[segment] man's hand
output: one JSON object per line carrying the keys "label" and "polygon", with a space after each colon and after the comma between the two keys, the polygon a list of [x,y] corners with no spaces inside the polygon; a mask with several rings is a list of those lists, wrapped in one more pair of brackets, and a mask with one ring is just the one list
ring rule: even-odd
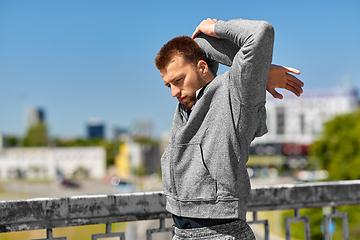
{"label": "man's hand", "polygon": [[303,91],[302,87],[304,86],[304,83],[298,79],[298,78],[293,75],[288,73],[293,73],[299,76],[300,72],[300,71],[296,69],[277,65],[271,64],[268,80],[267,87],[267,91],[275,98],[277,98],[282,99],[283,97],[280,93],[275,90],[275,88],[281,88],[286,89],[289,91],[293,92],[295,95],[300,96]]}
{"label": "man's hand", "polygon": [[217,19],[213,19],[207,18],[209,19],[204,20],[198,25],[193,34],[192,37],[194,39],[196,35],[202,32],[207,35],[210,36],[214,37],[219,38],[215,33],[214,28],[215,24],[217,21]]}

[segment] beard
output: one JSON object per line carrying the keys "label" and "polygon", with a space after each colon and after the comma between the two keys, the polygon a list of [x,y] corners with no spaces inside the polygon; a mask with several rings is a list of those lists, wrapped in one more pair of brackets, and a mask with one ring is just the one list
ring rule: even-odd
{"label": "beard", "polygon": [[199,87],[195,92],[194,90],[193,94],[187,96],[184,103],[182,103],[186,109],[186,110],[190,111],[194,105],[197,99],[197,95],[196,92],[201,89],[201,88],[205,86],[205,84],[201,77],[199,73],[197,71],[197,83],[199,83]]}

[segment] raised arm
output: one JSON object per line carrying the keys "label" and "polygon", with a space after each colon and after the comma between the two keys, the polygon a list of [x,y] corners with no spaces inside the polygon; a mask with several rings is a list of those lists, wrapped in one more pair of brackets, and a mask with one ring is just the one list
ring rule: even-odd
{"label": "raised arm", "polygon": [[[209,66],[215,77],[218,67],[218,63],[228,66],[231,66],[236,53],[240,50],[240,47],[232,41],[225,39],[219,39],[215,32],[215,24],[218,20],[209,18],[201,22],[194,32],[192,36],[198,44],[199,44],[208,60]],[[276,91],[276,88],[282,88],[292,92],[299,97],[303,91],[304,83],[292,74],[300,75],[300,71],[293,68],[271,64],[267,84],[267,91],[275,98],[283,99],[282,95]]]}
{"label": "raised arm", "polygon": [[268,23],[263,21],[258,21],[238,19],[227,21],[228,22],[208,19],[201,23],[195,31],[193,36],[195,36],[200,32],[209,35],[205,37],[200,35],[196,37],[203,40],[196,40],[205,53],[206,57],[231,67],[229,71],[234,97],[238,98],[242,103],[249,106],[253,106],[265,101],[265,94],[266,88],[272,56],[274,33],[272,26]]}
{"label": "raised arm", "polygon": [[[225,39],[220,39],[215,33],[215,23],[218,21],[215,19],[209,19],[209,18],[201,22],[197,27],[193,33],[192,37],[198,44],[209,61],[214,63],[214,62],[222,64],[230,67],[237,52],[239,51],[240,47],[233,42],[229,40]],[[216,68],[218,66],[214,65]]]}

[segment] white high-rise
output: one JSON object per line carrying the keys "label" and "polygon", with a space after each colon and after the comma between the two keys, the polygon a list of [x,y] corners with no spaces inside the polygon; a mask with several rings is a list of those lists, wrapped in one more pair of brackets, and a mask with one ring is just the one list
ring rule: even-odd
{"label": "white high-rise", "polygon": [[337,115],[353,112],[357,108],[358,104],[357,91],[351,88],[332,88],[334,89],[311,90],[305,90],[300,98],[288,92],[282,92],[284,98],[281,100],[275,99],[268,93],[266,106],[267,112],[267,117],[268,133],[262,137],[254,140],[253,144],[276,143],[294,143],[310,145],[322,131],[325,123]]}

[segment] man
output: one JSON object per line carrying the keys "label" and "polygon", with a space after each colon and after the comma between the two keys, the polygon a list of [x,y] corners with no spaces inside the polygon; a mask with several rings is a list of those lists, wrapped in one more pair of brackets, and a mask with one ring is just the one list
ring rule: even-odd
{"label": "man", "polygon": [[[271,65],[274,35],[273,27],[268,22],[238,19],[225,22],[214,19],[207,19],[200,23],[192,37],[181,36],[171,40],[162,47],[155,59],[156,66],[159,70],[165,85],[171,89],[172,96],[177,98],[179,102],[175,112],[168,146],[161,159],[164,192],[167,200],[166,209],[173,214],[175,229],[174,239],[256,239],[246,221],[247,201],[250,190],[250,183],[245,165],[248,159],[248,151],[251,141],[267,132],[265,103],[266,89],[276,98],[283,98],[274,88],[284,88],[301,96],[303,83],[288,72],[299,74],[299,70]],[[216,77],[218,62],[231,67],[228,71]]]}

